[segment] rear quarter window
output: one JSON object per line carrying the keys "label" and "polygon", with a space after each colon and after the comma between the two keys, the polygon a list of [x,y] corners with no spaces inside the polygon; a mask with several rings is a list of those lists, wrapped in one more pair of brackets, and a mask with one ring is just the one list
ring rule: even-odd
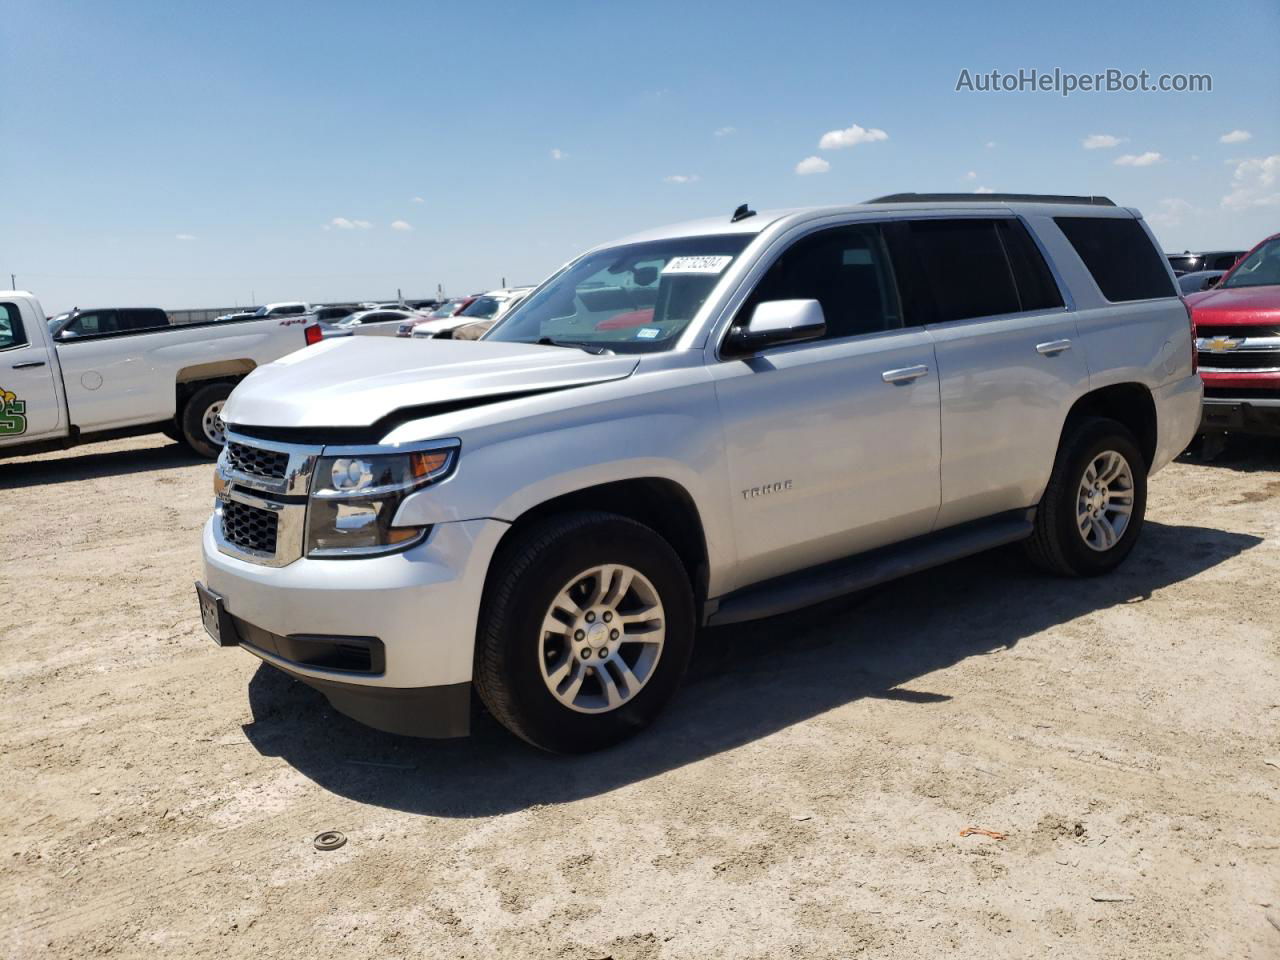
{"label": "rear quarter window", "polygon": [[1165,259],[1154,246],[1139,221],[1127,218],[1081,217],[1059,217],[1054,220],[1084,263],[1106,299],[1113,303],[1177,296],[1168,272]]}

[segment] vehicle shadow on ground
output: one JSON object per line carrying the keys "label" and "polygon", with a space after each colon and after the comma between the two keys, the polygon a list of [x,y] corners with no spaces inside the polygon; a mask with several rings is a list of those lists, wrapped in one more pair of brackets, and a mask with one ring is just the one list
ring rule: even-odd
{"label": "vehicle shadow on ground", "polygon": [[196,454],[186,445],[174,442],[162,446],[104,452],[89,452],[74,456],[59,456],[55,459],[14,462],[0,461],[0,490],[50,485],[195,465],[212,462]]}
{"label": "vehicle shadow on ground", "polygon": [[1202,467],[1224,469],[1242,473],[1268,472],[1280,474],[1280,437],[1227,436],[1221,449],[1209,457],[1203,456],[1200,445],[1195,444],[1177,458],[1179,462]]}
{"label": "vehicle shadow on ground", "polygon": [[280,757],[322,787],[357,801],[404,811],[451,817],[487,816],[598,795],[735,748],[859,698],[890,698],[932,709],[950,700],[946,674],[932,676],[922,688],[903,686],[972,656],[999,655],[1025,638],[1094,611],[1149,599],[1152,594],[1226,561],[1262,542],[1258,537],[1208,528],[1148,523],[1138,548],[1117,574],[1092,580],[1061,580],[1033,573],[1017,548],[991,552],[798,613],[750,624],[702,631],[688,682],[652,728],[622,745],[594,755],[567,757],[544,754],[515,739],[478,710],[470,739],[425,741],[379,733],[335,713],[319,693],[264,664],[248,685],[253,721],[243,728],[261,754]]}

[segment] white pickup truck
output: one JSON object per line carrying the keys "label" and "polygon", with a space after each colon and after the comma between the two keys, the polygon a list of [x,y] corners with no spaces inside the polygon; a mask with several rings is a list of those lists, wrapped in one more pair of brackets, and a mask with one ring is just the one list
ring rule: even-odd
{"label": "white pickup truck", "polygon": [[0,292],[0,457],[64,448],[88,441],[160,431],[207,457],[216,457],[224,442],[221,410],[234,385],[256,368],[321,339],[319,326],[301,316],[86,333],[93,325],[70,329],[78,314],[47,320],[38,300],[29,292]]}

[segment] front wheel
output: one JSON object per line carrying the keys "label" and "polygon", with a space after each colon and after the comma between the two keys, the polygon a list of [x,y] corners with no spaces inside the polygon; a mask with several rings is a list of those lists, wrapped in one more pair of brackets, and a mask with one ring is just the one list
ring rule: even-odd
{"label": "front wheel", "polygon": [[1131,432],[1122,424],[1111,419],[1090,417],[1067,424],[1050,479],[1037,512],[1034,534],[1027,544],[1028,555],[1041,568],[1060,575],[1077,577],[1101,575],[1118,567],[1133,549],[1145,519],[1147,464]]}
{"label": "front wheel", "polygon": [[233,388],[229,383],[212,383],[195,391],[184,406],[180,419],[183,441],[200,455],[210,459],[216,459],[225,443],[225,429],[221,416],[222,409]]}
{"label": "front wheel", "polygon": [[534,745],[553,752],[578,753],[606,747],[630,736],[651,723],[677,688],[689,663],[695,629],[693,594],[684,566],[670,545],[653,530],[621,516],[602,513],[577,513],[551,518],[514,535],[516,539],[502,550],[489,577],[478,628],[475,673],[476,690],[489,711],[508,729]]}

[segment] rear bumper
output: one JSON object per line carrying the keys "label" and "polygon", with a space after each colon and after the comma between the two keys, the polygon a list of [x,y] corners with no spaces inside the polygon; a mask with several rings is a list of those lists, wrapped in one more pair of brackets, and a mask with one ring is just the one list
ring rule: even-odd
{"label": "rear bumper", "polygon": [[1201,422],[1199,428],[1200,433],[1221,433],[1226,432],[1266,436],[1280,436],[1280,396],[1274,397],[1206,397],[1203,403]]}

